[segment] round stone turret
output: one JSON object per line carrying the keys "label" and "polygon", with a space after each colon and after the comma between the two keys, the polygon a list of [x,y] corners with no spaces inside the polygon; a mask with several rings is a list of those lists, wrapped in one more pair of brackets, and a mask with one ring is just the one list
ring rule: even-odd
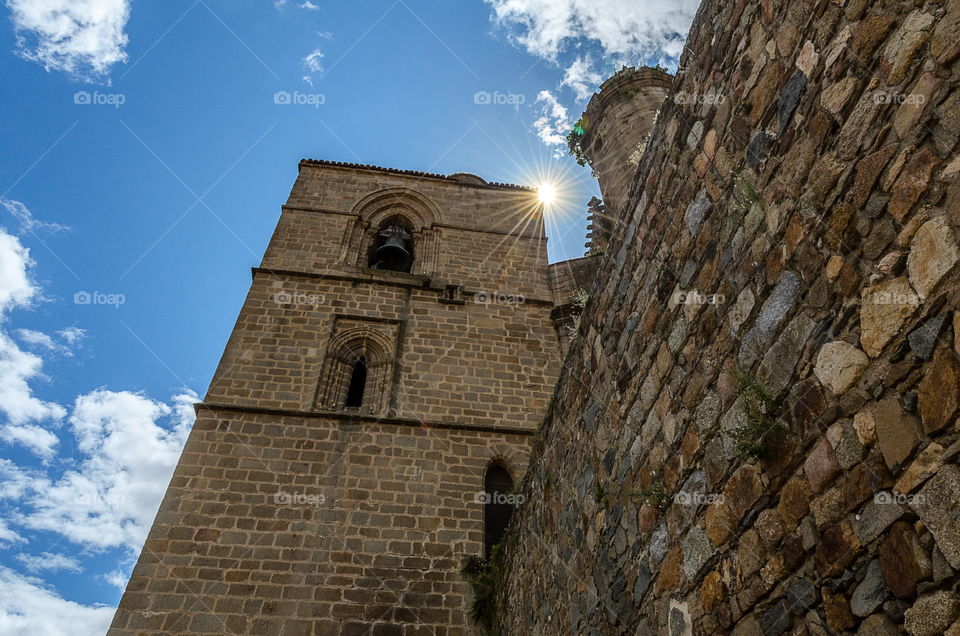
{"label": "round stone turret", "polygon": [[[642,151],[658,110],[669,93],[674,77],[665,71],[649,67],[637,68],[626,67],[603,83],[598,91],[591,99],[575,133],[580,133],[579,144],[582,155],[597,174],[604,204],[604,216],[614,219],[620,216]],[[606,243],[606,230],[595,222],[592,241]]]}

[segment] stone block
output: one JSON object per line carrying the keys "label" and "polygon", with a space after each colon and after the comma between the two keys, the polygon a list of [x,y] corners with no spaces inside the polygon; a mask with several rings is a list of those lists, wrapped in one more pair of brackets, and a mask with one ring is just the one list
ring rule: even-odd
{"label": "stone block", "polygon": [[955,465],[949,465],[944,467],[928,481],[912,500],[910,504],[933,535],[940,550],[953,568],[960,569],[960,525],[957,521],[957,511],[960,511],[960,469]]}

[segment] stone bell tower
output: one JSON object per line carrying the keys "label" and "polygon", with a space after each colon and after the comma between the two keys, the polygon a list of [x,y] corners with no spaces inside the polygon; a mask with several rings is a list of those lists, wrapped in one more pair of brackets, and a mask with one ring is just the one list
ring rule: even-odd
{"label": "stone bell tower", "polygon": [[471,174],[440,175],[305,159],[260,267],[254,268],[252,284],[153,526],[118,609],[110,633],[313,634],[471,634],[471,591],[459,571],[467,555],[481,555],[505,523],[503,506],[485,496],[485,483],[517,481],[526,464],[529,441],[546,411],[560,365],[558,337],[552,317],[559,274],[547,262],[541,207],[533,188],[487,182]]}

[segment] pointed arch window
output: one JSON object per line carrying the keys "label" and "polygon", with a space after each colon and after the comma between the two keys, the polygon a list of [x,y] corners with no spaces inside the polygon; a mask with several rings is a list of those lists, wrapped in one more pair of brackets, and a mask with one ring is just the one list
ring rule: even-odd
{"label": "pointed arch window", "polygon": [[493,462],[487,469],[484,482],[484,489],[486,494],[484,508],[484,558],[490,558],[494,546],[501,542],[504,536],[514,510],[514,504],[511,492],[513,488],[513,480],[504,466],[498,462]]}

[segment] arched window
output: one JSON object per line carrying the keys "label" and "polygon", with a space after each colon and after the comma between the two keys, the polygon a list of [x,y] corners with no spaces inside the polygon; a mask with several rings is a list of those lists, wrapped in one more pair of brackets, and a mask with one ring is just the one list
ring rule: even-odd
{"label": "arched window", "polygon": [[367,368],[366,361],[364,356],[360,356],[354,364],[352,371],[345,404],[346,407],[361,407],[363,403],[363,398],[367,377]]}
{"label": "arched window", "polygon": [[319,408],[332,410],[357,409],[366,414],[379,414],[385,409],[392,366],[387,344],[382,337],[372,333],[358,333],[354,330],[349,330],[333,337],[326,353],[317,394],[317,404]]}
{"label": "arched window", "polygon": [[411,272],[414,256],[413,232],[410,225],[403,216],[395,215],[382,222],[378,229],[369,254],[368,264],[370,268],[401,272]]}
{"label": "arched window", "polygon": [[494,546],[498,544],[503,538],[510,521],[514,508],[512,492],[513,481],[506,469],[499,463],[493,463],[487,469],[485,477],[484,489],[486,493],[484,515],[484,558],[490,558]]}

